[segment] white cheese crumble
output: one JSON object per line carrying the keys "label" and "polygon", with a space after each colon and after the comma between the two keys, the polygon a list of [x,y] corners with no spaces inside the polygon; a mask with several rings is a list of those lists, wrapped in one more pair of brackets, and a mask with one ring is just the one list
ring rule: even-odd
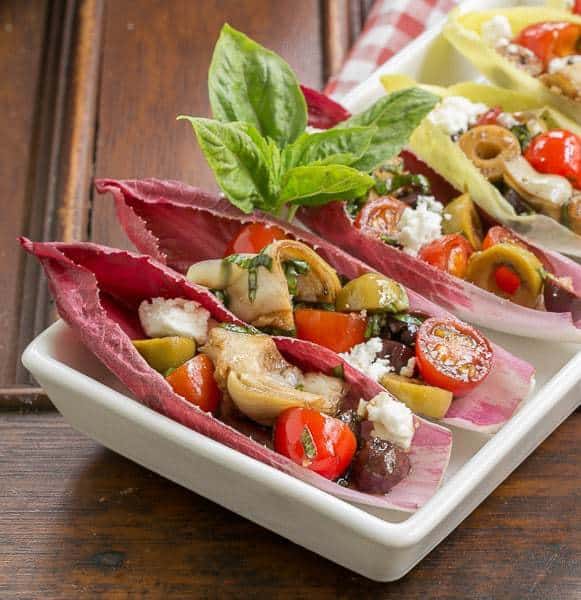
{"label": "white cheese crumble", "polygon": [[[414,426],[413,413],[405,404],[395,399],[387,392],[381,392],[364,405],[367,414],[367,418],[373,423],[374,427],[372,431],[373,436],[392,442],[405,450],[410,449],[415,430]],[[359,411],[364,410],[360,402]]]}
{"label": "white cheese crumble", "polygon": [[354,346],[349,352],[341,353],[340,356],[349,364],[362,372],[373,380],[378,381],[386,374],[394,370],[391,366],[388,358],[377,358],[377,354],[381,352],[383,348],[383,343],[380,337],[374,337],[363,343]]}
{"label": "white cheese crumble", "polygon": [[564,57],[556,58],[552,59],[549,63],[548,68],[548,73],[554,73],[561,70],[567,66],[581,62],[581,55],[570,55]]}
{"label": "white cheese crumble", "polygon": [[416,357],[411,357],[408,361],[406,365],[400,369],[400,375],[409,378],[413,378],[415,372],[416,364]]}
{"label": "white cheese crumble", "polygon": [[397,237],[397,241],[402,245],[405,252],[411,255],[416,255],[422,246],[442,236],[442,215],[443,205],[430,196],[418,196],[416,207],[414,210],[409,207],[405,209],[398,224],[399,231]]}
{"label": "white cheese crumble", "polygon": [[444,98],[436,108],[429,114],[428,119],[445,133],[451,136],[467,131],[470,125],[474,125],[479,117],[487,111],[488,107],[482,103],[474,103],[467,99],[459,96],[450,96]]}
{"label": "white cheese crumble", "polygon": [[497,122],[503,127],[510,129],[521,124],[511,113],[501,112],[497,118]]}
{"label": "white cheese crumble", "polygon": [[142,301],[138,310],[140,322],[147,336],[152,337],[179,336],[193,338],[199,344],[206,342],[208,330],[209,311],[202,307],[199,303],[181,298],[167,299],[161,298],[154,298],[150,301],[146,300]]}
{"label": "white cheese crumble", "polygon": [[501,44],[505,43],[513,37],[512,29],[509,21],[507,17],[503,15],[496,15],[482,24],[481,32],[484,42],[491,47],[495,47]]}

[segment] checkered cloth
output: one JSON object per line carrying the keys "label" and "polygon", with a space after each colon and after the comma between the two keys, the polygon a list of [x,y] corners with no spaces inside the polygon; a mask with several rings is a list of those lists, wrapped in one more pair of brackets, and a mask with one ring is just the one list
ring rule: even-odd
{"label": "checkered cloth", "polygon": [[448,13],[460,0],[376,0],[371,10],[362,32],[349,54],[339,73],[330,79],[324,92],[338,100],[354,87],[369,76],[372,72],[420,34]]}

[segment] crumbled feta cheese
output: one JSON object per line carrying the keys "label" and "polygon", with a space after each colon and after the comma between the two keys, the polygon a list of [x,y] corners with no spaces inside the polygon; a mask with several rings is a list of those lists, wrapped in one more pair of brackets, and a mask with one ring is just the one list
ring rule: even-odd
{"label": "crumbled feta cheese", "polygon": [[380,392],[366,404],[367,418],[375,424],[372,433],[373,436],[392,442],[405,450],[409,450],[415,431],[412,411],[403,403],[395,399],[387,392]]}
{"label": "crumbled feta cheese", "polygon": [[510,129],[519,125],[521,123],[516,119],[514,117],[511,113],[501,112],[497,118],[497,122],[503,127]]}
{"label": "crumbled feta cheese", "polygon": [[489,109],[485,104],[479,103],[474,103],[465,98],[457,96],[450,96],[444,98],[434,110],[429,114],[428,119],[445,133],[451,136],[467,131],[470,125],[474,125],[479,117]]}
{"label": "crumbled feta cheese", "polygon": [[568,66],[576,63],[581,62],[581,55],[571,55],[563,57],[557,58],[552,59],[549,63],[548,68],[548,73],[554,73],[563,69]]}
{"label": "crumbled feta cheese", "polygon": [[482,37],[485,43],[491,47],[495,47],[501,43],[511,39],[513,35],[512,29],[509,21],[507,17],[503,15],[496,15],[489,20],[483,23],[481,30]]}
{"label": "crumbled feta cheese", "polygon": [[138,311],[140,322],[148,337],[182,336],[195,339],[197,343],[205,343],[207,336],[210,313],[198,303],[181,298],[170,299],[160,298],[154,298],[150,301],[146,300],[141,302]]}
{"label": "crumbled feta cheese", "polygon": [[412,255],[416,255],[419,250],[423,245],[439,238],[442,234],[442,215],[443,205],[432,197],[426,196],[418,196],[417,204],[415,209],[407,207],[404,211],[398,224],[399,231],[397,237],[398,242],[402,245],[405,252]]}
{"label": "crumbled feta cheese", "polygon": [[400,375],[406,377],[411,378],[414,376],[416,365],[416,357],[411,357],[408,361],[406,365],[400,369]]}
{"label": "crumbled feta cheese", "polygon": [[377,358],[377,354],[381,352],[383,348],[383,343],[380,337],[374,337],[363,343],[356,345],[348,352],[339,355],[349,364],[362,372],[373,380],[378,381],[386,374],[393,370],[389,362],[389,358]]}

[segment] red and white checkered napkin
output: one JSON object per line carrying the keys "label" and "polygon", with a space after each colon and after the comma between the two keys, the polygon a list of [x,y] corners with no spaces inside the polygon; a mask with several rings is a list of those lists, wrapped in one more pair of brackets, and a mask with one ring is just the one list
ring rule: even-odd
{"label": "red and white checkered napkin", "polygon": [[331,78],[325,90],[327,94],[339,99],[358,84],[369,76],[372,72],[420,34],[444,16],[457,4],[460,0],[376,0],[371,10],[362,32],[349,54],[345,63],[338,74]]}

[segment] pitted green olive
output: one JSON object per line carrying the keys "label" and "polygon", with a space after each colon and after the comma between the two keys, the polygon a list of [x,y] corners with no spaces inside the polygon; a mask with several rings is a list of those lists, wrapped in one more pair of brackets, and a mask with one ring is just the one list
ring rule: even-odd
{"label": "pitted green olive", "polygon": [[480,250],[482,243],[482,226],[480,218],[473,202],[468,194],[463,194],[449,203],[444,210],[444,218],[442,222],[443,233],[448,234],[459,233],[465,236],[475,250]]}
{"label": "pitted green olive", "polygon": [[432,418],[440,419],[444,417],[448,410],[453,399],[453,393],[440,388],[427,385],[415,379],[411,379],[397,374],[389,373],[381,378],[380,383],[399,400],[408,406],[413,412]]}
{"label": "pitted green olive", "polygon": [[133,345],[151,367],[164,374],[169,368],[177,368],[195,356],[196,352],[196,342],[191,338],[176,336],[165,337],[139,340],[133,340]]}
{"label": "pitted green olive", "polygon": [[511,243],[499,243],[481,252],[474,253],[469,260],[466,278],[483,289],[490,291],[502,297],[508,298],[518,304],[528,307],[535,307],[538,301],[543,282],[542,275],[542,264],[534,254],[526,249]]}
{"label": "pitted green olive", "polygon": [[396,313],[409,310],[409,303],[406,291],[400,284],[391,279],[377,273],[367,273],[347,283],[341,290],[337,296],[336,307],[338,311],[347,312],[357,312],[363,310],[374,312],[387,312]]}

